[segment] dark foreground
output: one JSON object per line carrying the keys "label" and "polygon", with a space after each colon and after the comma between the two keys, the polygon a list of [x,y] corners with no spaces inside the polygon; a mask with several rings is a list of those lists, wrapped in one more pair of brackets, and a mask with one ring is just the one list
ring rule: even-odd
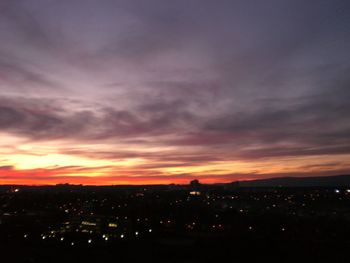
{"label": "dark foreground", "polygon": [[227,186],[198,186],[186,187],[170,186],[136,187],[95,187],[58,186],[54,187],[0,187],[0,240],[1,262],[72,262],[259,262],[268,260],[268,262],[349,262],[350,240],[350,191],[346,188],[239,188]]}

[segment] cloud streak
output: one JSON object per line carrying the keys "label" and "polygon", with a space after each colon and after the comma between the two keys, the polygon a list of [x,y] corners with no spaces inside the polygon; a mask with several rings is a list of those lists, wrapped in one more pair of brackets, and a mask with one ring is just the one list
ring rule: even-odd
{"label": "cloud streak", "polygon": [[[348,12],[350,7],[346,0],[310,2],[301,1],[219,1],[150,1],[146,4],[138,1],[59,1],[50,3],[42,0],[3,1],[0,6],[0,134],[13,140],[12,150],[0,145],[0,149],[7,153],[0,155],[0,165],[10,173],[36,156],[47,156],[50,164],[55,163],[48,156],[57,154],[80,159],[76,166],[83,162],[105,161],[112,167],[126,171],[121,162],[128,166],[129,172],[121,180],[139,173],[146,177],[150,174],[176,179],[179,173],[186,178],[201,176],[204,180],[210,171],[216,179],[224,174],[273,174],[269,169],[274,167],[276,175],[291,169],[296,173],[301,173],[302,167],[313,167],[314,173],[332,170],[332,165],[322,166],[322,162],[333,165],[334,172],[350,168],[345,159],[350,155],[349,86],[350,57],[347,45],[350,41]],[[100,180],[108,180],[103,175],[106,171],[101,168]],[[262,162],[268,162],[269,167],[262,167]],[[306,164],[300,158],[311,161]],[[108,173],[112,181],[117,179]],[[41,169],[48,169],[45,163]]]}

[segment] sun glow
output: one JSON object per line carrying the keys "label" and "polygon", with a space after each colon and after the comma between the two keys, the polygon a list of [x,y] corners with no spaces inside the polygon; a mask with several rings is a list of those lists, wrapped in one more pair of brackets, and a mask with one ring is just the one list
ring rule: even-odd
{"label": "sun glow", "polygon": [[345,170],[350,167],[350,162],[347,155],[331,155],[292,157],[259,158],[251,159],[231,159],[226,156],[220,156],[222,161],[187,161],[188,156],[197,156],[182,147],[170,147],[152,146],[124,143],[120,142],[112,145],[107,142],[101,143],[85,143],[61,140],[41,141],[32,142],[19,137],[3,134],[0,143],[0,150],[2,154],[0,160],[0,183],[15,183],[19,182],[33,184],[75,183],[92,184],[135,184],[174,183],[185,183],[193,178],[197,178],[204,182],[210,183],[234,181],[236,179],[254,179],[263,176],[270,176],[276,174],[297,174],[301,172],[311,173],[326,172],[336,169]]}

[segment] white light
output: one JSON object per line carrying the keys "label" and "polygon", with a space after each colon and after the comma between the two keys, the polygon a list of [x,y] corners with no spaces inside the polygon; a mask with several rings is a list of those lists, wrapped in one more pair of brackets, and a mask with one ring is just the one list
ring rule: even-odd
{"label": "white light", "polygon": [[63,241],[64,239],[64,237],[61,237],[60,240]]}
{"label": "white light", "polygon": [[340,190],[339,189],[335,189],[335,193],[340,193]]}
{"label": "white light", "polygon": [[135,233],[136,237],[139,233],[137,230]]}
{"label": "white light", "polygon": [[24,234],[24,238],[27,238],[28,235],[26,234]]}
{"label": "white light", "polygon": [[88,243],[91,243],[93,241],[90,239],[89,238]]}
{"label": "white light", "polygon": [[71,242],[71,246],[72,246],[76,243],[73,242]]}
{"label": "white light", "polygon": [[123,238],[124,238],[124,235],[122,233],[120,237]]}
{"label": "white light", "polygon": [[152,229],[149,229],[150,234],[152,231]]}

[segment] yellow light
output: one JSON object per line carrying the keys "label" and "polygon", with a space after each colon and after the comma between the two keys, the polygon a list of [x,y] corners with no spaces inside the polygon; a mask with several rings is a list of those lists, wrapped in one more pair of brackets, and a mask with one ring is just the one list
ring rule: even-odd
{"label": "yellow light", "polygon": [[92,226],[96,226],[96,223],[92,222],[84,221],[83,220],[81,224],[83,225]]}

